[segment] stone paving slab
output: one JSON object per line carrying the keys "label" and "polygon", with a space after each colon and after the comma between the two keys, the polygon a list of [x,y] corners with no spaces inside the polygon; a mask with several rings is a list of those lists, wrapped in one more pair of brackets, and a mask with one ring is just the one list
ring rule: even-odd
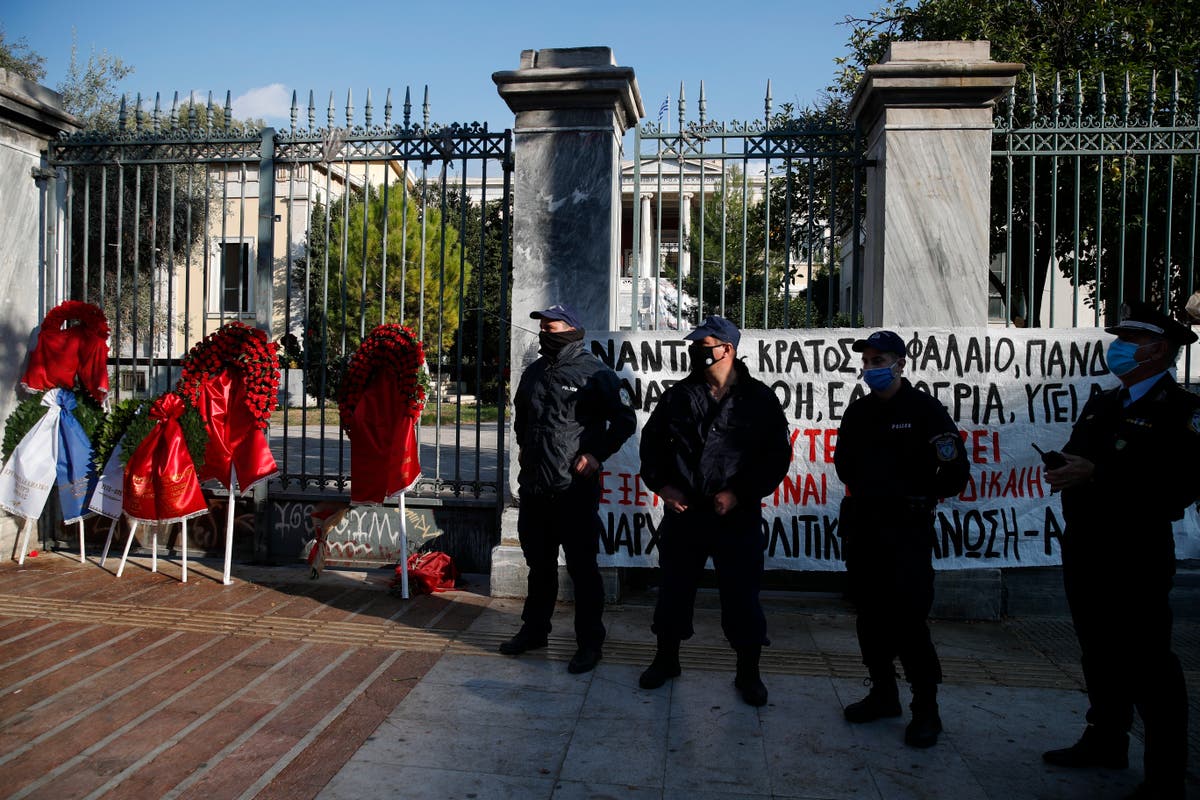
{"label": "stone paving slab", "polygon": [[[119,580],[112,558],[104,568],[50,552],[25,564],[0,564],[0,771],[9,797],[64,797],[493,798],[1084,798],[1120,797],[1140,779],[1141,746],[1135,734],[1130,771],[1065,771],[1043,766],[1039,752],[1077,738],[1086,704],[1070,622],[1059,618],[932,624],[948,677],[940,698],[947,731],[936,748],[921,752],[902,745],[904,718],[855,727],[843,722],[840,709],[863,694],[852,614],[828,598],[816,606],[783,594],[767,597],[770,647],[762,664],[772,699],[762,710],[744,706],[732,684],[733,662],[709,596],[698,603],[695,638],[683,647],[684,676],[651,693],[637,687],[637,676],[653,654],[646,600],[612,605],[605,614],[610,633],[602,663],[589,675],[569,676],[564,666],[574,649],[570,605],[558,606],[549,648],[516,658],[500,656],[495,647],[520,626],[520,601],[492,599],[478,578],[466,590],[403,600],[388,592],[388,571],[330,570],[312,582],[304,569],[236,567],[234,585],[221,585],[219,562],[192,562],[187,585],[179,581],[178,564],[160,559],[158,573],[150,572],[148,559],[132,559]],[[1188,679],[1193,710],[1200,699],[1200,625],[1188,618],[1177,622],[1176,642]],[[1196,770],[1198,717],[1193,713],[1192,766]]]}

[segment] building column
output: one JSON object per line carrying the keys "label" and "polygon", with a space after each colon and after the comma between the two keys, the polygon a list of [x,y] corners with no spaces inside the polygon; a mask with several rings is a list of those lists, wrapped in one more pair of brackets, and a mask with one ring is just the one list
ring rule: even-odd
{"label": "building column", "polygon": [[1024,65],[991,61],[989,42],[954,41],[950,42],[893,42],[881,63],[870,66],[851,103],[851,114],[866,135],[868,160],[862,300],[863,317],[867,327],[936,326],[985,326],[987,322],[989,264],[988,260],[993,102],[1011,88]]}
{"label": "building column", "polygon": [[[681,218],[682,240],[679,244],[679,266],[681,275],[685,276],[689,274],[691,266],[691,255],[686,246],[690,238],[692,202],[695,193],[686,192],[682,196],[682,202],[680,210]],[[682,181],[682,174],[679,179]]]}
{"label": "building column", "polygon": [[[519,69],[492,74],[500,95],[514,113],[513,256],[510,344],[512,370],[511,391],[515,391],[520,374],[538,355],[536,328],[528,314],[559,301],[575,306],[587,331],[615,330],[619,284],[621,196],[620,177],[622,135],[645,114],[633,68],[618,66],[608,46],[522,51]],[[510,505],[501,516],[501,545],[493,551],[491,589],[494,596],[523,596],[526,592],[524,561],[517,540],[515,506]],[[517,449],[509,427],[508,489],[516,495]]]}
{"label": "building column", "polygon": [[644,279],[648,276],[654,274],[653,265],[657,262],[653,259],[654,247],[654,228],[652,194],[644,191],[639,198],[641,205],[640,221],[639,278]]}

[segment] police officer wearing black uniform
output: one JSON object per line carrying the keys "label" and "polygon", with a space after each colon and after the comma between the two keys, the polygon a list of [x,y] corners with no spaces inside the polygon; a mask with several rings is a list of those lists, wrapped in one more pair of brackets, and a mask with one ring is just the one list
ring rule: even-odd
{"label": "police officer wearing black uniform", "polygon": [[622,401],[617,375],[585,349],[583,327],[574,308],[559,303],[529,316],[540,321],[540,357],[523,372],[515,397],[514,431],[519,450],[519,538],[529,570],[522,628],[499,648],[502,653],[514,655],[546,646],[558,590],[558,552],[561,544],[574,589],[577,651],[567,666],[571,673],[589,672],[599,662],[606,633],[602,620],[604,590],[597,563],[601,526],[598,514],[601,463],[615,453],[636,429],[635,411]]}
{"label": "police officer wearing black uniform", "polygon": [[713,560],[720,596],[722,630],[738,656],[735,683],[744,701],[753,706],[765,705],[768,694],[759,672],[760,649],[767,643],[765,617],[759,599],[764,560],[761,500],[780,484],[791,462],[787,422],[777,398],[767,386],[750,375],[746,365],[735,357],[741,334],[734,324],[720,316],[710,316],[686,336],[691,374],[666,390],[644,428],[640,446],[642,481],[662,499],[666,509],[658,532],[661,584],[652,624],[658,647],[653,661],[640,677],[640,687],[653,690],[681,673],[679,658],[680,643],[693,635],[693,611],[698,582],[709,556]]}
{"label": "police officer wearing black uniform", "polygon": [[866,698],[845,707],[844,716],[850,722],[861,723],[902,714],[893,660],[898,656],[912,689],[912,719],[905,732],[905,744],[916,747],[934,746],[942,729],[936,698],[942,672],[926,621],[934,598],[934,574],[932,563],[934,510],[940,499],[961,493],[969,477],[969,462],[957,427],[941,403],[902,377],[907,351],[899,335],[885,329],[853,343],[853,350],[862,353],[863,379],[871,391],[848,404],[838,432],[835,460],[836,472],[848,489],[839,520],[851,597],[857,612],[856,626],[862,658],[870,677],[871,689]]}
{"label": "police officer wearing black uniform", "polygon": [[1053,491],[1061,490],[1065,530],[1061,541],[1064,585],[1079,643],[1090,706],[1082,738],[1073,746],[1044,753],[1043,760],[1056,766],[1126,768],[1128,736],[1136,706],[1145,726],[1144,781],[1131,798],[1184,798],[1187,751],[1187,691],[1180,663],[1171,648],[1172,613],[1168,602],[1176,564],[1172,525],[1200,495],[1200,472],[1179,463],[1179,455],[1200,448],[1200,398],[1179,386],[1171,372],[1181,348],[1197,341],[1196,333],[1144,302],[1133,302],[1124,307],[1120,324],[1105,329],[1118,337],[1108,347],[1107,366],[1120,380],[1122,386],[1094,395],[1084,407],[1063,450],[1063,465],[1045,472]]}

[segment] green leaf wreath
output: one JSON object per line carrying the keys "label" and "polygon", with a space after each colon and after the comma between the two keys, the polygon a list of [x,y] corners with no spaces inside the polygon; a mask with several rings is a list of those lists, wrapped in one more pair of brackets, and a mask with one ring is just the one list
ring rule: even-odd
{"label": "green leaf wreath", "polygon": [[[41,403],[45,392],[38,392],[26,398],[10,413],[5,423],[3,442],[3,460],[7,461],[16,447],[28,433],[42,418],[49,408]],[[90,439],[94,437],[97,430],[104,421],[105,413],[85,390],[74,391],[76,406],[72,413]]]}
{"label": "green leaf wreath", "polygon": [[114,450],[139,412],[143,412],[144,401],[132,397],[116,404],[105,417],[96,436],[92,438],[92,468],[98,474],[102,474]]}
{"label": "green leaf wreath", "polygon": [[[185,399],[185,411],[179,419],[187,448],[195,466],[199,469],[205,462],[205,452],[209,438],[205,421],[195,407]],[[158,422],[147,413],[157,398],[142,403],[146,407],[139,413],[135,413],[125,429],[125,440],[120,457],[122,465],[127,465],[133,453]]]}

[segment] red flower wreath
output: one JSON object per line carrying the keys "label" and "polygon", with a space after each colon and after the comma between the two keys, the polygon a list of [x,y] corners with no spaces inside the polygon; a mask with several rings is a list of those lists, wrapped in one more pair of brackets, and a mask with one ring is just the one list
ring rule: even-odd
{"label": "red flower wreath", "polygon": [[27,370],[21,381],[22,386],[31,391],[38,392],[57,387],[72,390],[81,385],[98,403],[102,403],[108,391],[107,367],[109,326],[103,310],[95,304],[67,299],[46,313],[39,332],[37,345],[31,354]]}
{"label": "red flower wreath", "polygon": [[183,371],[177,390],[197,408],[203,407],[201,400],[202,385],[208,377],[228,369],[235,369],[241,372],[246,392],[247,407],[255,419],[255,427],[260,430],[266,430],[271,414],[277,408],[279,379],[278,343],[268,342],[266,332],[232,320],[193,346],[183,361]]}
{"label": "red flower wreath", "polygon": [[343,425],[353,418],[354,412],[367,386],[378,371],[385,370],[391,373],[399,383],[401,396],[409,399],[408,413],[413,416],[419,415],[425,406],[426,392],[422,366],[425,360],[423,345],[410,328],[399,324],[384,324],[372,330],[352,355],[339,390],[339,412]]}

